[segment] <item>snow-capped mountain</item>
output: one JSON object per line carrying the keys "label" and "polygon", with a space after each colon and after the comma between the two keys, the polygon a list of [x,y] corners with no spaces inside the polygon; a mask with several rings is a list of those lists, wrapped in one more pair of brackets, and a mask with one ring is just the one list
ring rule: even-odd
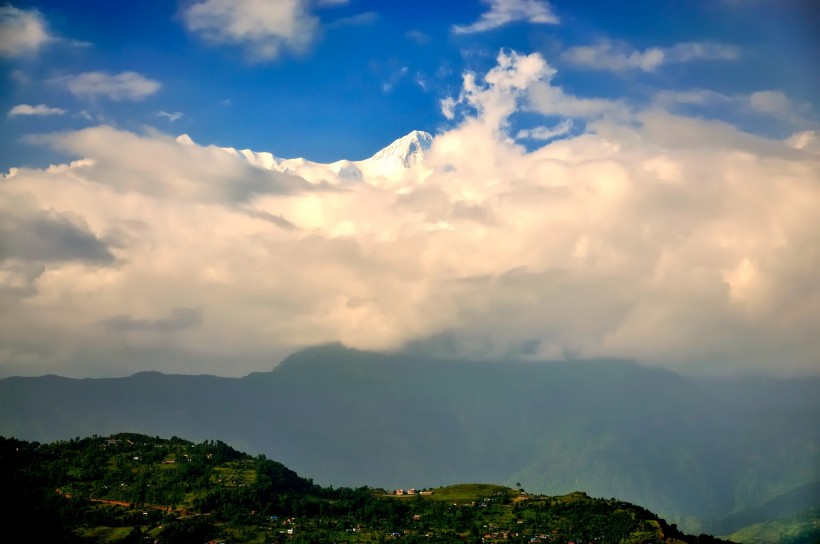
{"label": "snow-capped mountain", "polygon": [[414,130],[407,135],[395,141],[369,158],[358,163],[359,168],[369,177],[380,177],[393,178],[404,174],[406,170],[423,167],[426,154],[432,143],[433,137],[427,132]]}
{"label": "snow-capped mountain", "polygon": [[[363,181],[375,185],[383,185],[410,177],[418,179],[424,176],[425,159],[433,140],[432,134],[422,131],[414,130],[405,136],[396,140],[369,158],[358,161],[342,160],[331,163],[318,163],[301,158],[289,159],[280,158],[268,152],[255,152],[249,149],[239,150],[232,148],[221,148],[225,151],[243,158],[255,166],[265,169],[294,174],[314,183],[324,182],[329,183],[359,182]],[[177,138],[178,142],[184,145],[195,144],[186,133]]]}

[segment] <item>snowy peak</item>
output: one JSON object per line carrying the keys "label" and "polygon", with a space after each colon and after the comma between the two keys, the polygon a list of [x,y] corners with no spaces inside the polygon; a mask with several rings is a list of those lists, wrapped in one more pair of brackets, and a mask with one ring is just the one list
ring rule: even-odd
{"label": "snowy peak", "polygon": [[[432,144],[433,136],[427,132],[415,130],[405,136],[396,140],[368,159],[357,161],[341,160],[328,164],[313,162],[303,158],[289,159],[277,157],[267,152],[257,152],[247,149],[239,150],[228,147],[221,148],[224,152],[243,158],[249,163],[260,168],[299,176],[312,183],[327,183],[331,184],[355,182],[362,182],[378,186],[401,183],[408,180],[421,181],[430,173],[424,168],[426,155]],[[195,145],[193,141],[186,133],[175,139],[180,145]]]}
{"label": "snowy peak", "polygon": [[411,168],[418,165],[422,165],[427,151],[431,146],[433,138],[429,133],[415,130],[405,136],[396,140],[388,146],[378,152],[369,159],[368,162],[377,163],[385,167],[400,166],[404,168]]}

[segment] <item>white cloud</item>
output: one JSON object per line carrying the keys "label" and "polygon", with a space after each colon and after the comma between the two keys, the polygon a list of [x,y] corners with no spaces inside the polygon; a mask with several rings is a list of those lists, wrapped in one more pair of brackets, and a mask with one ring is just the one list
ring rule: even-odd
{"label": "white cloud", "polygon": [[757,112],[779,117],[787,117],[791,115],[793,111],[793,107],[791,102],[782,91],[761,91],[752,93],[748,98],[748,103],[751,109]]}
{"label": "white cloud", "polygon": [[510,23],[522,21],[537,24],[557,24],[559,20],[546,0],[481,0],[490,6],[490,10],[482,14],[478,21],[468,25],[454,25],[452,29],[454,33],[459,34],[482,32],[494,29]]}
{"label": "white cloud", "polygon": [[657,47],[649,48],[643,51],[636,50],[624,43],[617,43],[609,41],[604,41],[598,44],[587,46],[575,46],[568,49],[562,54],[563,60],[575,65],[586,68],[613,71],[617,72],[635,69],[651,73],[664,64],[692,62],[698,60],[736,60],[739,56],[739,49],[734,46],[707,42],[697,43],[679,43],[669,48]]}
{"label": "white cloud", "polygon": [[455,108],[460,104],[468,106],[476,112],[476,118],[494,132],[506,128],[508,118],[519,106],[520,101],[532,84],[538,81],[550,79],[555,72],[539,54],[523,55],[502,50],[497,57],[497,65],[480,78],[471,72],[464,73],[462,89],[458,99],[448,98],[441,102],[442,111],[447,118],[452,119],[455,115]]}
{"label": "white cloud", "polygon": [[79,98],[92,99],[99,97],[104,97],[114,101],[140,101],[160,90],[161,84],[138,73],[127,71],[116,74],[99,71],[94,71],[56,78],[49,81],[66,86],[70,92]]}
{"label": "white cloud", "polygon": [[801,116],[801,108],[794,103],[783,91],[773,90],[757,91],[747,94],[728,95],[705,89],[693,89],[695,90],[659,91],[653,98],[654,104],[663,108],[673,108],[680,105],[712,107],[717,106],[729,107],[741,113],[751,113],[767,116],[786,123],[798,125],[806,121],[808,108],[804,107]]}
{"label": "white cloud", "polygon": [[[622,117],[571,94],[552,85],[554,71],[541,56],[502,52],[495,67],[485,74],[465,74],[462,92],[452,102],[453,128],[434,137],[422,178],[412,175],[389,186],[329,179],[331,187],[251,165],[241,154],[156,134],[139,135],[105,126],[41,137],[38,141],[87,160],[42,170],[21,168],[9,173],[0,184],[0,203],[14,212],[12,225],[33,225],[32,240],[0,259],[0,299],[8,311],[0,313],[0,373],[120,374],[142,369],[147,351],[169,363],[165,371],[233,374],[269,368],[271,355],[330,340],[365,349],[397,349],[408,343],[445,337],[457,354],[479,357],[626,357],[688,371],[817,372],[820,249],[820,171],[814,133],[803,131],[784,142],[751,135],[729,124],[670,113],[657,106]],[[530,152],[509,137],[510,116],[538,105],[555,131],[578,114],[596,112],[592,120]],[[565,104],[575,105],[572,115],[559,112]]]}
{"label": "white cloud", "polygon": [[426,78],[421,72],[415,74],[415,82],[419,87],[422,91],[426,92],[429,90],[429,86],[428,82]]}
{"label": "white cloud", "polygon": [[541,126],[530,129],[520,130],[515,137],[518,139],[525,139],[523,138],[538,140],[549,140],[568,134],[572,129],[573,125],[572,120],[566,119],[557,125],[551,128]]}
{"label": "white cloud", "polygon": [[689,90],[667,90],[659,91],[653,98],[654,103],[664,108],[668,108],[678,105],[710,105],[727,102],[733,100],[729,96],[713,91],[705,89],[693,89]]}
{"label": "white cloud", "polygon": [[497,57],[497,65],[481,79],[471,72],[464,73],[462,90],[458,98],[448,97],[439,102],[443,115],[450,120],[455,118],[459,106],[466,106],[477,113],[477,118],[494,130],[505,130],[511,113],[522,107],[549,116],[585,119],[595,119],[606,115],[624,117],[629,115],[628,108],[619,102],[605,99],[580,97],[565,93],[561,87],[553,84],[552,79],[556,72],[539,54],[523,55],[502,50]]}
{"label": "white cloud", "polygon": [[44,17],[36,10],[22,10],[9,5],[0,6],[0,56],[11,57],[33,54],[37,52],[41,47],[54,39],[49,32]]}
{"label": "white cloud", "polygon": [[268,60],[280,56],[284,50],[303,51],[313,42],[318,26],[318,19],[309,13],[308,4],[305,0],[280,0],[276,2],[261,0],[205,0],[191,4],[184,9],[181,14],[185,27],[191,32],[212,43],[221,43],[245,46],[250,56],[257,60]]}
{"label": "white cloud", "polygon": [[408,66],[403,66],[393,73],[389,77],[388,81],[384,82],[382,86],[382,92],[387,93],[391,91],[406,75],[408,72]]}
{"label": "white cloud", "polygon": [[32,115],[37,116],[63,115],[66,112],[62,108],[50,107],[43,104],[33,106],[26,104],[21,104],[11,108],[7,115],[10,117],[22,115],[28,116]]}
{"label": "white cloud", "polygon": [[796,149],[805,150],[820,154],[820,137],[818,137],[818,133],[814,131],[801,131],[792,135],[785,140],[786,144]]}
{"label": "white cloud", "polygon": [[736,60],[740,58],[740,50],[737,46],[711,42],[688,42],[677,44],[665,50],[665,55],[669,63],[680,63],[701,60]]}
{"label": "white cloud", "polygon": [[365,26],[374,24],[378,19],[378,13],[374,11],[367,11],[354,15],[333,20],[333,21],[327,24],[327,28],[337,28],[349,26]]}
{"label": "white cloud", "polygon": [[449,96],[440,100],[439,103],[442,113],[446,119],[451,120],[455,119],[455,109],[457,105],[457,102],[455,98],[451,96]]}
{"label": "white cloud", "polygon": [[183,117],[183,112],[177,112],[170,113],[162,110],[157,113],[157,116],[163,117],[167,118],[170,122],[175,122]]}

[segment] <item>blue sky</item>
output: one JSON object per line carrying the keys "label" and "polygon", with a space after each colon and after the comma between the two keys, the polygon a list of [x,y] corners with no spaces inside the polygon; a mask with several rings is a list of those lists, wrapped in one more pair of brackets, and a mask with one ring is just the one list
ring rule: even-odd
{"label": "blue sky", "polygon": [[[0,5],[0,115],[0,376],[52,373],[81,377],[121,375],[143,370],[234,375],[267,369],[295,349],[330,342],[371,350],[423,349],[435,355],[485,359],[627,358],[688,373],[820,373],[820,281],[820,70],[816,1],[752,0],[585,2],[534,0],[417,1],[317,0],[186,0],[178,2],[43,1]],[[426,153],[404,163],[367,161],[340,167],[330,161],[365,159],[414,129],[432,133]]]}
{"label": "blue sky", "polygon": [[[59,158],[22,140],[26,134],[73,129],[104,123],[137,131],[149,126],[170,134],[189,133],[196,141],[272,152],[283,157],[303,156],[319,161],[365,158],[397,137],[417,128],[434,133],[450,126],[441,113],[438,101],[459,91],[462,72],[488,70],[501,48],[540,53],[559,71],[555,81],[578,96],[623,99],[640,105],[660,91],[708,90],[728,96],[764,91],[780,91],[802,121],[817,123],[820,47],[816,31],[818,9],[809,1],[640,1],[625,3],[601,2],[496,2],[495,10],[514,9],[509,21],[471,32],[458,32],[494,9],[493,2],[373,1],[297,2],[301,16],[311,22],[294,30],[305,35],[295,45],[278,37],[276,27],[258,39],[245,35],[216,38],[186,22],[193,2],[128,2],[74,1],[16,2],[5,6],[4,25],[32,14],[46,35],[40,43],[8,49],[2,59],[3,90],[0,106],[7,113],[20,104],[43,105],[63,111],[52,115],[5,115],[0,166],[41,165]],[[128,71],[157,84],[155,90],[113,100],[104,92],[71,93],[64,78],[100,71],[111,77]],[[784,135],[795,129],[795,123],[759,112],[689,106],[696,115],[726,117],[755,132]],[[634,60],[620,65],[601,54],[596,66],[575,62],[567,54],[574,46],[597,47],[609,43],[609,51]],[[639,67],[637,57],[656,47],[667,51],[665,62]],[[541,4],[558,22],[530,22],[528,11]],[[682,44],[708,45],[715,51],[688,54],[669,52]],[[260,52],[270,43],[283,43],[276,52]]]}

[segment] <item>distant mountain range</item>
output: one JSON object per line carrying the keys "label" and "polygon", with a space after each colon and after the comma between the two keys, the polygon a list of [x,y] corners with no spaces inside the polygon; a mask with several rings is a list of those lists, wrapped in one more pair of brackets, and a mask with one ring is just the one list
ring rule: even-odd
{"label": "distant mountain range", "polygon": [[535,363],[440,360],[414,355],[385,355],[325,345],[295,353],[270,372],[232,378],[141,373],[122,379],[70,379],[53,376],[0,379],[0,435],[42,441],[127,431],[167,437],[175,435],[200,440],[218,438],[240,449],[273,457],[322,484],[417,488],[468,481],[520,484],[529,491],[556,495],[582,489],[593,496],[617,497],[646,506],[688,530],[727,533],[740,526],[820,505],[820,378],[782,379],[755,377],[697,378],[623,361],[584,361]]}

